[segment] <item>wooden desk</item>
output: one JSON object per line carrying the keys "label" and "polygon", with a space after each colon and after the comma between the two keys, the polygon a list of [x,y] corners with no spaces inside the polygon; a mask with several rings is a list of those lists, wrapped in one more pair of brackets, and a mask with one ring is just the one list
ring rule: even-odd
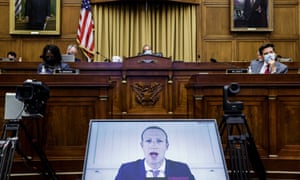
{"label": "wooden desk", "polygon": [[[246,68],[249,66],[249,62],[219,62],[215,63],[207,62],[191,63],[177,62],[179,61],[172,62],[170,61],[172,68],[173,72],[180,73],[187,73],[191,75],[199,72],[218,73],[225,73],[225,69],[238,68]],[[91,63],[87,62],[83,62],[69,63],[72,68],[80,69],[80,74],[103,74],[105,73],[109,75],[119,73],[124,69],[130,69],[132,70],[143,65],[136,65],[139,64],[134,62],[147,58],[147,56],[137,56],[135,57],[129,57],[124,59],[124,62],[127,60],[132,60],[134,63],[127,63],[129,67],[125,65],[125,63],[118,63],[96,62]],[[8,74],[25,73],[36,74],[38,65],[41,62],[12,62],[0,61],[0,69],[2,74]],[[158,64],[163,66],[159,67],[161,68],[155,66],[154,64],[148,64],[144,69],[149,70],[158,68],[163,69],[170,64],[165,61],[169,58],[159,57],[155,57],[154,56],[155,60],[159,60]],[[293,74],[298,73],[298,69],[300,68],[300,62],[288,62],[284,64],[286,64],[289,69],[288,73]],[[149,69],[149,65],[151,66]]]}
{"label": "wooden desk", "polygon": [[[189,118],[210,118],[217,119],[219,124],[223,115],[223,86],[235,82],[239,83],[240,87],[240,92],[234,97],[229,98],[232,101],[242,101],[244,105],[243,113],[245,116],[266,169],[269,173],[283,171],[290,171],[292,172],[299,171],[293,175],[299,178],[300,164],[300,133],[299,129],[300,125],[300,75],[296,74],[263,75],[235,74],[197,74],[192,76],[187,86],[188,105],[187,112]],[[222,140],[226,143],[226,138]]]}
{"label": "wooden desk", "polygon": [[[5,92],[16,92],[16,86],[22,86],[25,79],[35,79],[43,82],[50,87],[50,97],[47,102],[46,115],[44,119],[39,122],[43,129],[41,135],[44,142],[42,142],[46,154],[53,167],[57,172],[62,171],[82,171],[83,165],[83,159],[85,152],[85,148],[87,137],[89,123],[90,119],[107,119],[111,118],[112,105],[111,84],[109,77],[105,76],[98,77],[93,75],[50,75],[16,74],[2,74],[0,77],[0,115],[3,119],[4,109],[4,100]],[[19,157],[16,152],[16,163],[13,164],[13,172],[20,171],[24,172],[28,171],[28,168],[24,166],[24,162]],[[35,153],[26,143],[22,143],[22,149],[26,150],[26,154],[34,157],[33,161],[39,161],[39,160]],[[30,122],[27,118],[25,123],[30,127],[26,128],[35,131],[31,127],[35,127],[34,121]],[[23,141],[25,137],[21,135],[20,140]],[[3,121],[0,122],[1,126],[3,125]]]}
{"label": "wooden desk", "polygon": [[[82,171],[88,125],[90,119],[112,118],[117,119],[132,119],[155,118],[163,119],[178,118],[211,118],[218,119],[222,117],[222,85],[234,81],[241,83],[242,87],[241,91],[237,98],[245,103],[245,113],[261,154],[269,170],[291,170],[300,169],[296,163],[298,158],[300,139],[295,129],[300,121],[295,119],[298,115],[298,104],[300,100],[298,90],[299,74],[274,75],[270,76],[258,75],[224,74],[225,70],[229,65],[222,63],[194,63],[172,62],[169,58],[151,57],[156,63],[140,63],[144,59],[150,59],[146,56],[138,56],[125,59],[123,63],[91,63],[83,62],[70,64],[73,68],[80,69],[80,75],[36,75],[36,68],[39,63],[0,62],[1,73],[0,78],[0,117],[4,111],[4,92],[15,92],[16,86],[20,86],[27,79],[35,79],[43,82],[50,87],[50,97],[47,103],[47,110],[45,138],[45,150],[56,171],[77,172]],[[13,166],[19,170],[25,169],[21,162]],[[249,63],[234,63],[239,67],[247,67]],[[296,63],[288,67],[298,70],[299,64]],[[208,74],[193,75],[198,73],[210,73]],[[192,96],[188,93],[196,93]],[[293,132],[292,136],[287,132]]]}

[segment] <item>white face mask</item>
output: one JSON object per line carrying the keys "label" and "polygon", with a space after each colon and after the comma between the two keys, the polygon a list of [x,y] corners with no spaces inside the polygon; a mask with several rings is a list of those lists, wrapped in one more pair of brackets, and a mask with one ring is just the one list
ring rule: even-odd
{"label": "white face mask", "polygon": [[146,50],[145,49],[144,54],[152,54],[152,51],[150,50]]}
{"label": "white face mask", "polygon": [[270,60],[275,60],[276,56],[275,53],[270,53],[265,55],[264,56],[264,60],[267,64],[269,61]]}

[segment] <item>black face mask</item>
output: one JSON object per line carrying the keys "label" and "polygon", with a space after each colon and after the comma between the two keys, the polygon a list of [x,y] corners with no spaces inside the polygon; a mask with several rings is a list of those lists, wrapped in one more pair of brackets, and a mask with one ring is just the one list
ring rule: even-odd
{"label": "black face mask", "polygon": [[55,59],[53,57],[49,57],[44,59],[45,63],[46,63],[52,66],[55,65]]}

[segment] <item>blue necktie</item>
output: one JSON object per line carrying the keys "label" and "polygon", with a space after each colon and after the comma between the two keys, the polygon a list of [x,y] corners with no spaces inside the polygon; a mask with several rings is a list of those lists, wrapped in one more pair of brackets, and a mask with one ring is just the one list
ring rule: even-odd
{"label": "blue necktie", "polygon": [[151,173],[152,171],[153,177],[158,177],[160,171],[158,170],[150,170]]}

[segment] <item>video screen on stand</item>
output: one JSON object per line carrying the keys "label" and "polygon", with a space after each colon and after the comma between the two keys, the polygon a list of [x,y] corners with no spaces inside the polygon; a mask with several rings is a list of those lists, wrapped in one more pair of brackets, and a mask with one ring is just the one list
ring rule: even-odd
{"label": "video screen on stand", "polygon": [[[203,179],[218,180],[225,180],[229,179],[217,124],[215,119],[187,119],[163,120],[143,119],[142,121],[121,119],[119,120],[112,120],[94,119],[90,121],[83,171],[83,180],[116,179],[126,179],[125,176],[129,177],[130,173],[139,174],[139,166],[143,167],[143,177],[145,173],[145,164],[144,160],[148,158],[155,159],[163,155],[166,160],[165,179],[176,179],[180,178],[188,180],[193,176],[196,179]],[[167,144],[162,151],[147,153],[146,147],[147,143],[166,143],[164,139],[167,139]],[[164,138],[155,137],[153,142],[153,138],[151,137],[156,130],[150,130],[146,129],[155,127],[164,132],[159,134]],[[167,169],[173,164],[177,164],[172,167],[180,167],[185,170],[171,169]],[[133,166],[135,167],[134,173],[128,169]],[[187,173],[180,175],[180,172],[186,172]]]}

